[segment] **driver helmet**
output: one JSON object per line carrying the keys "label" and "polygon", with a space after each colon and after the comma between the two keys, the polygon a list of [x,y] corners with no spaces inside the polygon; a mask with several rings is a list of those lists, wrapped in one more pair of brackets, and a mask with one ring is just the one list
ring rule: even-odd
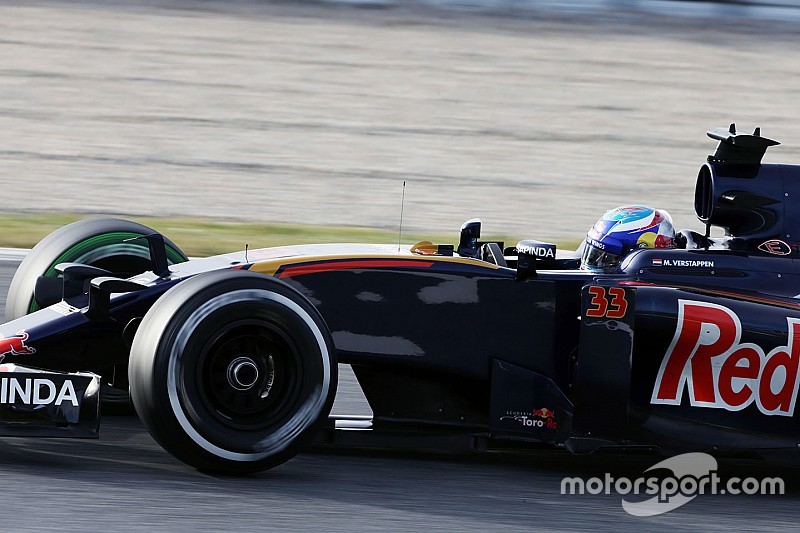
{"label": "driver helmet", "polygon": [[587,235],[581,261],[581,269],[606,272],[616,271],[623,257],[635,249],[648,248],[675,248],[676,233],[670,216],[667,211],[636,205],[631,206],[621,206],[606,212],[589,231]]}

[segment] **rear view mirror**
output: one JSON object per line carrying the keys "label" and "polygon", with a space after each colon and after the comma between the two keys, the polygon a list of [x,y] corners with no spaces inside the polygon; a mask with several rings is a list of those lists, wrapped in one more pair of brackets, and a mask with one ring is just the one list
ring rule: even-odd
{"label": "rear view mirror", "polygon": [[461,227],[460,238],[458,248],[458,254],[464,256],[478,258],[479,256],[479,246],[478,239],[480,238],[481,228],[481,220],[476,218],[466,221]]}

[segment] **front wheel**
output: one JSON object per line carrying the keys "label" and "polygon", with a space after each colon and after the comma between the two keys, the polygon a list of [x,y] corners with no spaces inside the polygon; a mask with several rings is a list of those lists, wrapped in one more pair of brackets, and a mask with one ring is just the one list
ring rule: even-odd
{"label": "front wheel", "polygon": [[[103,268],[120,277],[129,277],[152,269],[147,241],[130,239],[156,233],[153,229],[138,223],[116,218],[90,218],[63,226],[40,241],[24,258],[13,277],[7,295],[5,309],[6,322],[16,319],[59,301],[61,297],[61,281],[55,268],[59,263],[72,262]],[[123,373],[115,365],[119,362],[111,362],[109,367],[94,370],[104,376],[101,395],[104,412],[128,413],[130,409],[127,381]],[[187,256],[173,243],[165,238],[166,252],[169,265],[187,261]],[[34,295],[38,278],[48,278],[51,294],[45,298]],[[113,376],[114,385],[106,383]]]}
{"label": "front wheel", "polygon": [[[129,277],[151,269],[148,245],[144,239],[131,241],[129,239],[155,233],[151,228],[131,221],[113,218],[93,218],[78,221],[62,227],[41,240],[27,255],[18,268],[10,284],[6,301],[5,313],[6,321],[10,321],[37,310],[41,307],[34,297],[34,288],[39,277],[52,278],[58,287],[56,267],[59,263],[71,262],[80,263],[105,269],[120,277]],[[187,261],[187,256],[174,244],[165,238],[168,263],[173,264]],[[49,305],[57,302],[59,298],[45,303]]]}
{"label": "front wheel", "polygon": [[279,280],[250,272],[226,270],[199,275],[176,286],[163,295],[145,316],[134,338],[129,366],[132,401],[141,419],[152,435],[165,449],[184,462],[202,470],[225,473],[243,473],[260,471],[277,465],[291,458],[307,444],[330,411],[335,394],[337,369],[332,339],[323,320],[314,306],[298,292]]}

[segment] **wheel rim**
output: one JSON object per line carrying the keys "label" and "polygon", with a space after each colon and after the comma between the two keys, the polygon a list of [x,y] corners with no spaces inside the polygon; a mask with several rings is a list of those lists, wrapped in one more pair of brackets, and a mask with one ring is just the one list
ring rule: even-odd
{"label": "wheel rim", "polygon": [[239,430],[256,431],[271,426],[290,414],[299,394],[300,359],[296,347],[289,337],[273,325],[261,320],[236,321],[221,330],[200,357],[196,378],[199,385],[195,390],[204,408],[221,424]]}
{"label": "wheel rim", "polygon": [[[330,339],[313,309],[277,282],[253,273],[238,271],[221,271],[202,274],[179,285],[158,300],[145,318],[134,342],[132,362],[148,357],[141,365],[132,366],[134,382],[142,369],[145,378],[155,386],[161,385],[164,396],[161,400],[142,398],[133,387],[134,403],[148,427],[166,441],[192,464],[203,461],[202,456],[207,453],[216,461],[255,464],[280,463],[294,455],[301,446],[313,438],[317,426],[330,411],[336,386]],[[289,384],[281,394],[269,392],[276,400],[273,411],[252,423],[238,425],[214,404],[203,379],[216,341],[240,325],[263,328],[272,341],[286,343],[287,367],[293,371],[284,381]],[[152,337],[139,334],[150,329],[149,318],[158,334]],[[194,452],[184,453],[188,446],[201,454],[195,462]],[[276,371],[275,388],[282,375]]]}

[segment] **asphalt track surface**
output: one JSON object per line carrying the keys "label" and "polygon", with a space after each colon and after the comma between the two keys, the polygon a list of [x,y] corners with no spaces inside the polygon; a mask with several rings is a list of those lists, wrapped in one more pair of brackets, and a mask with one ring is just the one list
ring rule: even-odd
{"label": "asphalt track surface", "polygon": [[[766,464],[760,461],[721,459],[718,471],[721,478],[781,476],[787,485],[784,496],[702,495],[668,514],[646,518],[634,517],[623,511],[620,495],[561,495],[561,481],[564,477],[603,478],[607,474],[634,479],[663,458],[652,454],[609,454],[577,457],[559,450],[471,455],[394,452],[312,450],[271,471],[246,477],[212,477],[188,468],[161,449],[134,416],[107,416],[102,420],[100,440],[0,438],[0,477],[4,509],[0,530],[107,531],[555,531],[559,530],[670,531],[783,531],[796,530],[800,500],[797,468]],[[334,412],[364,414],[369,411],[351,373],[344,367]],[[0,251],[0,295],[2,302],[19,259],[19,253]]]}

